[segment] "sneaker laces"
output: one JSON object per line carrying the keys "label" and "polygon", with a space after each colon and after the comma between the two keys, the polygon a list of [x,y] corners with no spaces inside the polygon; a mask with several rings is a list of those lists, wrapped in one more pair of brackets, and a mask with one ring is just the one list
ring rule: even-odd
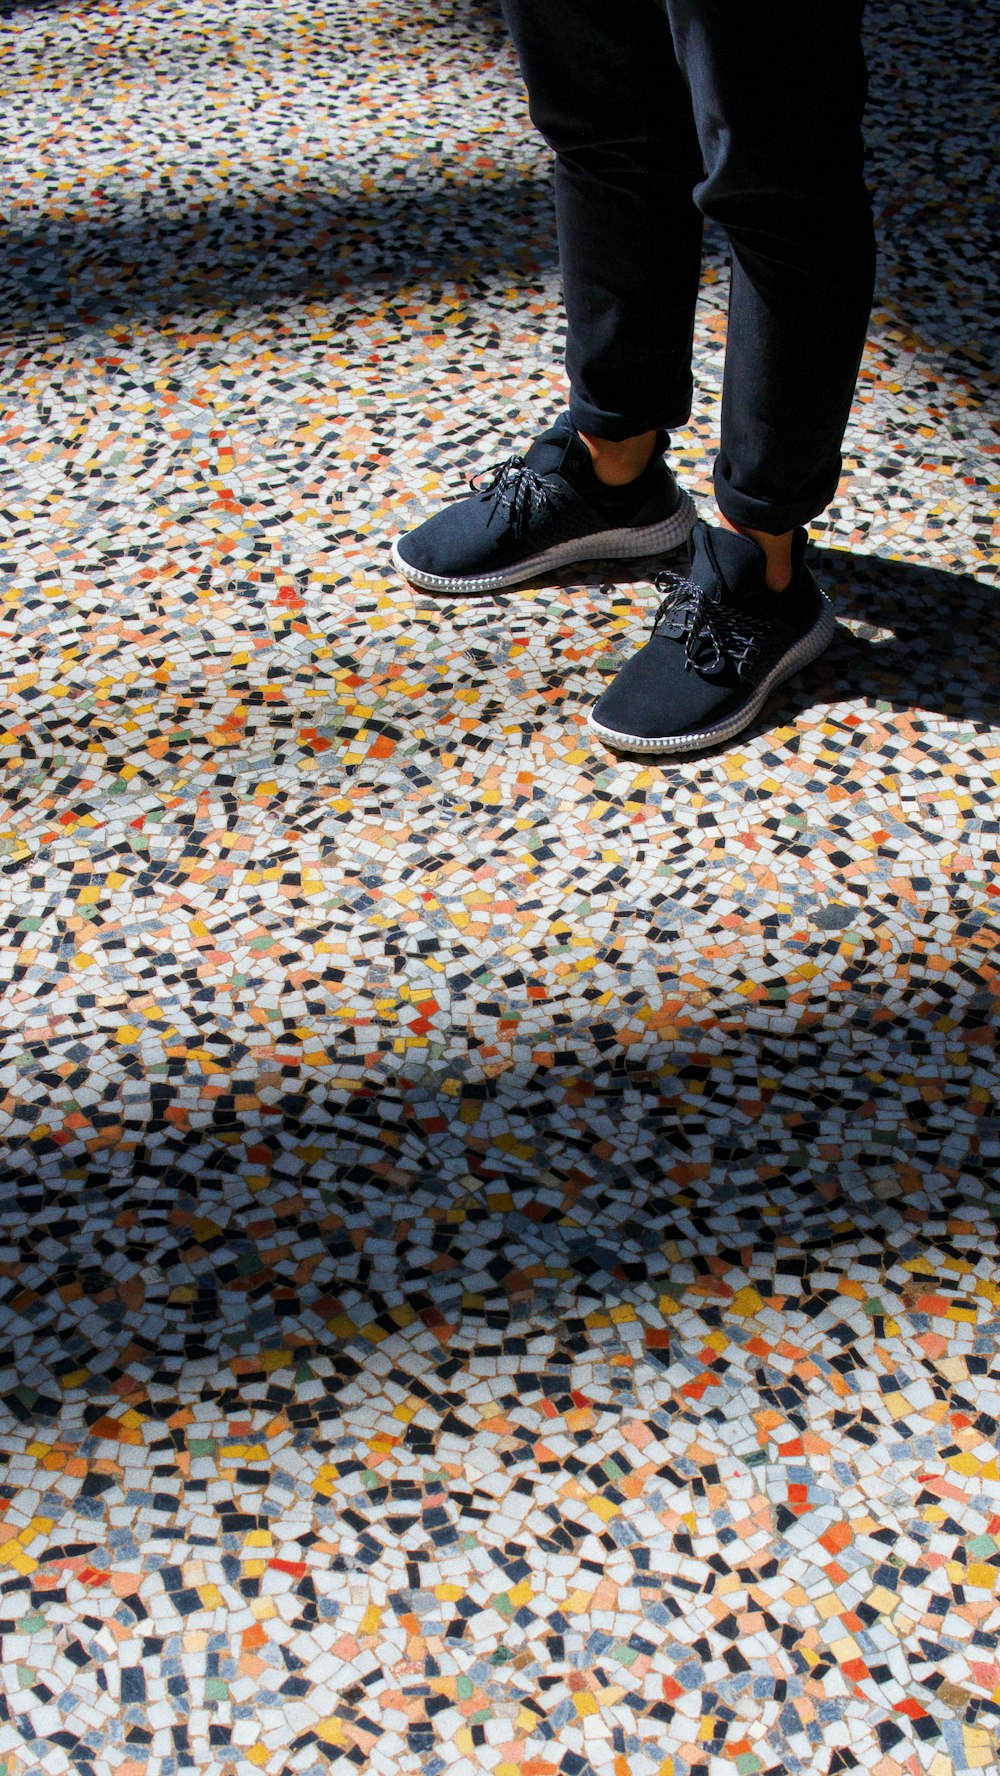
{"label": "sneaker laces", "polygon": [[685,670],[712,674],[731,662],[742,681],[753,682],[772,626],[768,620],[731,607],[709,596],[705,589],[682,575],[669,571],[658,574],[653,582],[657,590],[665,594],[654,618],[653,633],[662,625],[666,636],[685,642]]}
{"label": "sneaker laces", "polygon": [[[493,497],[496,510],[506,512],[515,536],[520,538],[530,529],[536,518],[548,516],[560,502],[556,491],[551,484],[521,458],[513,455],[501,463],[476,473],[470,478],[469,485],[473,492]],[[483,485],[483,476],[493,477]]]}

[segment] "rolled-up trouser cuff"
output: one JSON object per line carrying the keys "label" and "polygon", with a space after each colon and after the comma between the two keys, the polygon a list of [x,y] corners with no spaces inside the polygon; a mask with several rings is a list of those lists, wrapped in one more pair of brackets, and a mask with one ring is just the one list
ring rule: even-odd
{"label": "rolled-up trouser cuff", "polygon": [[814,482],[797,500],[781,502],[759,498],[733,487],[729,478],[729,463],[721,453],[714,467],[713,482],[717,505],[723,516],[735,525],[776,535],[807,525],[829,505],[835,495],[840,475],[841,460],[838,455],[836,471],[831,478],[828,474],[821,486]]}
{"label": "rolled-up trouser cuff", "polygon": [[574,394],[570,397],[569,414],[575,429],[596,437],[617,442],[651,431],[671,431],[686,424],[691,414],[693,387],[688,391],[686,399],[668,411],[656,410],[625,416],[596,406]]}

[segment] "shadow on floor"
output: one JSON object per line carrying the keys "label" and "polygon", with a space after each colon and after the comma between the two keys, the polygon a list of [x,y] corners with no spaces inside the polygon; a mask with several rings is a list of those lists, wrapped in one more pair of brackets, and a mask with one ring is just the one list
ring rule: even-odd
{"label": "shadow on floor", "polygon": [[[556,260],[549,178],[503,175],[473,183],[457,158],[454,177],[430,184],[406,176],[364,198],[317,184],[296,184],[267,201],[255,190],[241,192],[238,162],[228,197],[190,204],[179,190],[177,211],[150,202],[144,214],[97,193],[88,212],[56,223],[41,213],[11,224],[0,272],[0,314],[16,333],[50,324],[88,329],[148,317],[236,311],[248,303],[269,310],[302,299],[351,303],[353,291],[472,278],[473,288],[496,277],[554,272]],[[926,7],[914,0],[894,0],[867,15],[871,87],[868,115],[869,175],[881,237],[878,297],[926,342],[946,354],[945,366],[969,379],[972,392],[986,379],[1000,324],[997,284],[983,269],[996,261],[998,214],[988,186],[997,169],[991,151],[990,17],[965,5]],[[472,32],[495,53],[507,44],[494,0],[460,0],[441,19],[442,41]],[[390,22],[403,39],[416,28],[403,8]],[[417,21],[416,44],[433,55],[425,18]]]}
{"label": "shadow on floor", "polygon": [[[817,548],[812,551],[813,570],[832,600],[837,616],[858,626],[852,630],[841,624],[835,642],[814,668],[818,699],[859,699],[887,704],[892,712],[939,714],[974,729],[995,730],[1000,721],[1000,647],[996,633],[1000,599],[997,589],[967,576],[867,555]],[[890,636],[876,638],[871,631],[890,631]]]}
{"label": "shadow on floor", "polygon": [[[835,640],[819,661],[777,689],[760,715],[730,746],[761,738],[811,709],[850,702],[860,717],[856,745],[865,745],[864,707],[884,715],[944,717],[967,733],[993,734],[1000,725],[1000,645],[996,636],[1000,592],[970,577],[868,555],[816,548],[809,559],[840,620]],[[528,587],[441,601],[424,592],[412,592],[424,613],[446,603],[453,618],[456,604],[467,612],[469,647],[446,678],[429,688],[419,710],[421,765],[463,749],[462,738],[436,720],[453,710],[456,687],[480,692],[485,709],[463,742],[469,755],[506,754],[513,742],[501,730],[513,713],[507,681],[507,623],[519,618],[518,598]],[[167,732],[181,720],[174,707],[181,696],[186,746],[202,745],[219,723],[218,693],[203,686],[185,695],[179,680],[172,682],[169,698],[152,676],[91,708],[76,708],[69,699],[38,712],[19,743],[27,774],[26,793],[54,748],[65,764],[77,754],[91,765],[98,750],[111,770],[135,753],[129,730],[135,696],[164,702]],[[555,657],[533,706],[523,694],[515,707],[519,722],[537,722],[538,732],[577,709],[585,715],[608,678],[648,639],[658,597],[651,580],[663,567],[663,558],[631,564],[627,576],[618,564],[595,563],[534,584],[539,588],[564,587],[567,607],[584,593],[596,604],[637,597],[647,604],[647,619],[616,640],[614,649],[581,665]],[[259,775],[280,762],[296,720],[294,710],[275,710],[247,687],[253,698],[239,745],[228,753],[229,770]],[[378,711],[363,724],[369,731],[403,744],[417,717],[409,693],[386,684]],[[332,680],[321,726],[333,738],[345,716]],[[686,768],[684,760],[643,758],[667,783]],[[366,643],[370,638],[366,614],[337,620],[339,640],[355,628]],[[357,774],[333,752],[316,783]],[[13,777],[7,795],[13,813],[20,803]],[[47,630],[38,637],[40,664],[50,644]],[[606,755],[601,741],[590,741],[596,758]],[[780,753],[789,749],[787,730],[776,744]],[[683,572],[685,559],[675,554],[670,563]],[[483,630],[484,606],[489,612],[489,634]]]}
{"label": "shadow on floor", "polygon": [[[324,1104],[307,1077],[295,1080],[249,1131],[231,1096],[220,1098],[203,1127],[187,1127],[169,1083],[157,1086],[143,1125],[116,1134],[94,1158],[67,1160],[64,1186],[53,1179],[45,1140],[20,1151],[6,1181],[16,1183],[24,1211],[23,1260],[32,1262],[55,1220],[66,1253],[48,1291],[25,1285],[12,1308],[40,1345],[62,1327],[67,1370],[90,1364],[105,1372],[111,1350],[150,1368],[163,1386],[179,1382],[185,1362],[227,1358],[288,1328],[304,1339],[296,1360],[337,1352],[338,1340],[295,1324],[320,1291],[294,1285],[281,1251],[283,1232],[345,1261],[344,1280],[324,1283],[319,1317],[336,1314],[327,1291],[358,1290],[384,1334],[399,1332],[391,1307],[400,1298],[431,1319],[517,1328],[517,1302],[546,1330],[546,1294],[517,1268],[525,1262],[564,1272],[554,1321],[626,1300],[652,1276],[670,1288],[670,1269],[654,1259],[676,1238],[697,1277],[759,1260],[776,1271],[837,1269],[839,1246],[868,1251],[874,1278],[919,1226],[902,1222],[895,1197],[924,1181],[940,1218],[996,1185],[996,1119],[980,1104],[981,1125],[955,1149],[956,1118],[969,1122],[970,1075],[940,1058],[943,985],[931,981],[905,1005],[888,1008],[866,963],[838,1011],[839,1029],[818,1021],[795,1036],[747,1027],[745,1008],[720,999],[714,1029],[738,1070],[714,1072],[695,1032],[657,1046],[639,1064],[619,1048],[596,1067],[515,1067],[493,1079],[469,1078],[449,1101],[430,1076],[390,1074]],[[984,966],[982,978],[948,988],[949,1044],[988,1064],[992,994]],[[258,1214],[217,1228],[199,1194],[248,1169],[271,1178]],[[469,1131],[467,1111],[502,1104],[530,1155],[515,1159]],[[125,1292],[107,1275],[102,1228],[126,1224],[131,1276],[147,1280]],[[8,1397],[7,1406],[25,1423],[57,1411],[56,1388],[30,1401]],[[487,1257],[494,1306],[462,1307],[461,1296]],[[191,1278],[197,1300],[167,1302],[166,1276]],[[442,1183],[443,1155],[454,1178],[459,1147],[466,1176],[449,1188]],[[245,1301],[245,1315],[221,1315],[222,1293]],[[88,1298],[87,1332],[71,1304],[78,1289]],[[832,1139],[841,1156],[832,1168],[821,1157]],[[432,1213],[434,1262],[427,1264],[428,1213]],[[515,1262],[508,1251],[513,1240],[530,1249]],[[499,1190],[508,1200],[500,1211],[487,1200]],[[294,1156],[305,1145],[316,1158],[301,1164]]]}
{"label": "shadow on floor", "polygon": [[892,0],[866,9],[865,33],[870,72],[870,96],[866,113],[867,179],[872,194],[880,246],[876,301],[889,307],[920,340],[944,354],[943,369],[966,377],[973,390],[996,386],[1000,332],[997,267],[1000,244],[997,161],[989,146],[996,125],[990,34],[995,29],[982,10],[963,2],[926,6],[919,0]]}
{"label": "shadow on floor", "polygon": [[[728,745],[744,745],[781,727],[776,749],[782,757],[795,747],[787,727],[806,711],[850,703],[858,721],[856,746],[866,745],[865,707],[879,719],[905,714],[918,730],[922,717],[944,718],[966,734],[994,735],[1000,724],[1000,646],[996,634],[1000,592],[966,575],[858,553],[815,548],[809,559],[840,620],[836,638],[821,659],[777,689],[756,721]],[[507,680],[508,623],[522,621],[517,602],[528,586],[446,601],[413,591],[424,615],[447,602],[453,621],[456,604],[467,612],[469,646],[447,677],[428,689],[419,712],[421,766],[427,770],[442,755],[507,755],[513,742],[502,728],[514,713]],[[91,708],[76,708],[70,699],[38,711],[19,743],[26,778],[20,788],[11,775],[7,805],[16,815],[23,794],[32,799],[38,771],[55,750],[65,765],[77,755],[90,765],[99,751],[112,771],[135,752],[130,730],[135,696],[164,702],[165,733],[182,724],[187,747],[204,745],[219,723],[218,693],[204,686],[186,693],[179,680],[172,682],[169,698],[152,676]],[[651,580],[664,566],[661,558],[629,565],[595,563],[534,584],[539,588],[564,587],[567,608],[584,593],[596,605],[640,598],[648,614],[603,655],[569,664],[556,654],[533,703],[522,693],[515,708],[524,732],[533,721],[539,733],[578,710],[583,718],[610,677],[648,639],[658,597]],[[250,702],[240,745],[227,754],[230,772],[261,774],[282,763],[297,721],[294,710],[274,709],[248,684]],[[370,732],[403,744],[417,717],[408,691],[386,684],[378,710],[363,723]],[[452,713],[456,688],[477,692],[484,703],[477,725],[462,738],[436,720]],[[358,722],[345,716],[332,680],[321,726],[343,743]],[[641,756],[642,764],[657,769],[662,782],[686,781],[687,760]],[[316,784],[356,777],[358,767],[344,764],[332,751]],[[371,638],[364,612],[337,622],[339,640],[355,628],[366,643]],[[600,740],[589,740],[595,761],[609,756]],[[50,644],[46,630],[38,638],[40,665]],[[678,553],[670,561],[682,573],[686,561]],[[905,762],[893,774],[905,781]],[[726,746],[700,756],[725,755]],[[140,760],[139,784],[147,780]]]}
{"label": "shadow on floor", "polygon": [[501,274],[533,276],[555,262],[548,183],[510,176],[479,184],[442,181],[428,186],[409,179],[364,198],[306,185],[266,200],[256,192],[203,201],[186,214],[94,215],[60,224],[12,222],[4,234],[5,265],[0,276],[0,317],[16,334],[42,326],[87,330],[152,319],[168,321],[207,311],[209,319],[253,308],[279,316],[283,306],[304,301],[334,303],[329,325],[349,325],[356,291],[377,289],[394,296],[407,286],[461,279],[483,288]]}
{"label": "shadow on floor", "polygon": [[[776,692],[757,721],[738,738],[742,742],[760,736],[809,707],[827,702],[883,705],[886,711],[939,715],[985,733],[1000,724],[1000,643],[997,638],[1000,592],[971,577],[921,565],[854,552],[813,547],[808,560],[841,621],[836,638],[823,658]],[[530,582],[501,593],[470,595],[467,602],[478,610],[490,605],[499,614],[516,607],[518,592],[557,584],[565,587],[567,604],[584,588],[594,600],[627,588],[649,598],[649,621],[604,657],[603,669],[609,676],[648,638],[658,598],[651,581],[664,567],[663,558],[629,563],[627,573],[617,564],[594,563],[592,568],[568,569],[555,580]],[[589,702],[592,685],[573,682],[562,669],[557,675],[573,701]],[[685,554],[679,551],[668,564],[683,574]],[[414,590],[413,596],[423,604],[433,601],[432,595]],[[674,762],[666,758],[660,768],[668,775]]]}

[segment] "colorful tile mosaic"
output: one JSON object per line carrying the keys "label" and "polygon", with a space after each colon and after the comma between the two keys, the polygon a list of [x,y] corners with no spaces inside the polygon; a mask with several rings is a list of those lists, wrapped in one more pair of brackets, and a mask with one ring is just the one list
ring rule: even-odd
{"label": "colorful tile mosaic", "polygon": [[[584,726],[595,693],[648,627],[653,574],[588,572],[466,604],[415,597],[388,564],[392,538],[562,410],[561,329],[548,171],[494,6],[483,0],[149,0],[47,5],[0,5],[8,225],[0,275],[4,343],[0,528],[4,796],[0,838],[0,1771],[6,1776],[321,1776],[839,1776],[936,1776],[1000,1766],[1000,1267],[997,1248],[998,710],[995,380],[989,7],[870,7],[871,176],[882,238],[880,285],[838,499],[814,529],[816,567],[841,621],[835,646],[725,752],[652,767],[606,754]],[[685,485],[707,499],[725,330],[726,256],[710,238],[697,338],[698,408],[672,451]]]}

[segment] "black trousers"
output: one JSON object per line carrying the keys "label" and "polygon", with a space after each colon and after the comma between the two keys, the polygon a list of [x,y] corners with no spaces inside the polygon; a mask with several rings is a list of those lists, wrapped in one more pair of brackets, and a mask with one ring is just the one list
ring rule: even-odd
{"label": "black trousers", "polygon": [[863,0],[501,0],[528,91],[531,119],[554,151],[557,224],[565,304],[571,416],[578,429],[613,440],[686,423],[692,404],[692,335],[705,216],[725,230],[731,250],[731,287],[716,489],[719,508],[732,522],[774,534],[808,522],[833,498],[872,298],[875,248],[860,126],[868,83],[860,36]]}

